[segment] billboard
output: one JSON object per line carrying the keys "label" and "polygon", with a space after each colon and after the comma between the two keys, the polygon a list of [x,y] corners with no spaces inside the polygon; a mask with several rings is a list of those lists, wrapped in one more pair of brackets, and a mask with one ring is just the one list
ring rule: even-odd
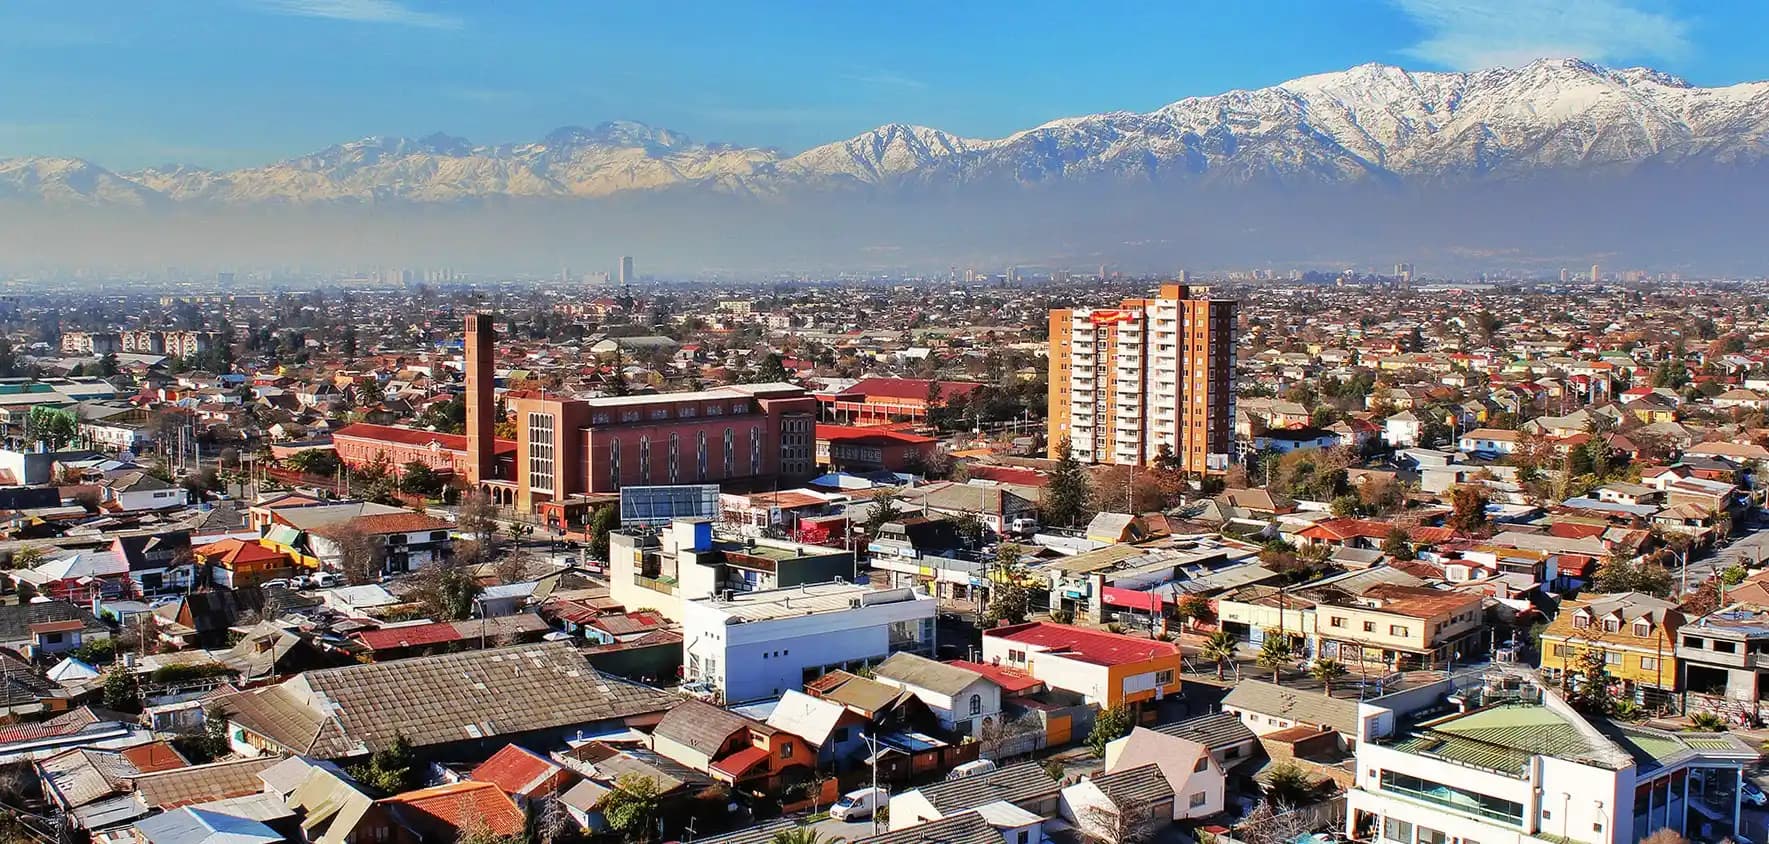
{"label": "billboard", "polygon": [[624,486],[619,492],[620,521],[623,527],[639,525],[663,526],[678,518],[697,518],[718,519],[720,486],[711,484],[705,485]]}

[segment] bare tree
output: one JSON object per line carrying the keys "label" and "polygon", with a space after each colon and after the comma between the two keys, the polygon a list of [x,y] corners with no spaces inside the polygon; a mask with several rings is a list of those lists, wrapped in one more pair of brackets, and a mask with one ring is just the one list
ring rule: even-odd
{"label": "bare tree", "polygon": [[495,571],[501,583],[515,583],[524,581],[528,576],[531,561],[518,551],[506,554],[497,560],[495,566]]}
{"label": "bare tree", "polygon": [[1026,714],[1011,718],[1004,712],[991,719],[987,719],[978,734],[982,752],[986,757],[998,761],[1003,752],[1015,747],[1024,736],[1043,732],[1043,726],[1036,717]]}
{"label": "bare tree", "polygon": [[1144,844],[1153,840],[1168,821],[1147,805],[1116,806],[1108,805],[1089,805],[1081,814],[1083,832],[1087,839],[1102,844]]}
{"label": "bare tree", "polygon": [[1291,844],[1310,832],[1312,825],[1304,813],[1290,806],[1266,800],[1260,802],[1235,829],[1235,837],[1247,844]]}
{"label": "bare tree", "polygon": [[346,582],[351,585],[360,585],[375,582],[382,568],[386,550],[380,540],[373,535],[363,531],[354,521],[347,521],[340,524],[326,527],[323,535],[337,546],[341,572]]}
{"label": "bare tree", "polygon": [[464,495],[457,513],[457,524],[461,530],[489,549],[496,539],[498,530],[497,509],[484,492],[474,491]]}

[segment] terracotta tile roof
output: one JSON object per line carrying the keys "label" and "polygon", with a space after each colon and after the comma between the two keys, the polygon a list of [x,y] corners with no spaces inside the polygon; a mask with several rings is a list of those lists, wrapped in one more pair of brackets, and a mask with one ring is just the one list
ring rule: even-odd
{"label": "terracotta tile roof", "polygon": [[566,772],[563,767],[549,759],[515,744],[510,743],[469,773],[470,780],[492,783],[510,795],[530,796],[550,792],[559,785]]}
{"label": "terracotta tile roof", "polygon": [[373,535],[448,530],[452,525],[445,520],[416,512],[399,512],[364,515],[316,528],[314,532],[324,535],[327,531],[346,526]]}
{"label": "terracotta tile roof", "polygon": [[400,794],[379,801],[382,805],[390,807],[403,823],[411,825],[427,840],[433,834],[439,839],[446,837],[447,832],[467,828],[476,823],[484,824],[488,832],[500,836],[517,836],[523,832],[525,824],[524,812],[497,786],[488,782],[465,781]]}
{"label": "terracotta tile roof", "polygon": [[959,382],[945,381],[933,382],[923,379],[883,378],[867,378],[856,383],[840,394],[847,395],[861,394],[869,397],[924,400],[928,397],[930,383],[938,383],[939,396],[942,401],[949,401],[959,396],[967,396],[987,385],[977,382]]}
{"label": "terracotta tile roof", "polygon": [[227,538],[192,549],[193,553],[206,561],[217,562],[229,567],[242,563],[274,561],[280,559],[288,559],[286,554],[253,541],[247,541],[235,538]]}
{"label": "terracotta tile roof", "polygon": [[[466,452],[466,435],[426,431],[412,428],[364,423],[353,423],[333,432],[333,439],[344,438],[422,447],[434,442],[444,450]],[[515,452],[517,445],[516,440],[497,439],[496,452]]]}
{"label": "terracotta tile roof", "polygon": [[1044,685],[1042,681],[1022,671],[1007,667],[963,660],[949,660],[948,664],[977,673],[996,683],[1006,694],[1021,694]]}

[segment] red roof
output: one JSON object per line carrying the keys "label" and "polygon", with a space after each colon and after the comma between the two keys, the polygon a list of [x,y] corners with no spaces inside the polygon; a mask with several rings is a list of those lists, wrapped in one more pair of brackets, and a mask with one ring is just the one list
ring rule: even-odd
{"label": "red roof", "polygon": [[284,553],[257,543],[234,538],[227,538],[192,549],[193,553],[207,561],[222,563],[230,568],[239,563],[264,562],[287,558]]}
{"label": "red roof", "polygon": [[1035,470],[975,464],[968,464],[966,468],[969,478],[976,480],[984,480],[999,483],[1008,483],[1029,486],[1042,487],[1048,484],[1048,478]]}
{"label": "red roof", "polygon": [[1554,537],[1576,539],[1602,535],[1608,529],[1606,525],[1598,524],[1588,524],[1573,522],[1553,522],[1548,527],[1548,533]]}
{"label": "red roof", "polygon": [[[1337,518],[1318,522],[1300,531],[1298,535],[1309,540],[1345,540],[1355,538],[1385,539],[1395,526],[1391,523],[1375,520],[1348,518]],[[1448,541],[1455,536],[1453,529],[1441,527],[1415,526],[1407,529],[1409,540],[1416,543],[1437,544]]]}
{"label": "red roof", "polygon": [[[445,520],[420,513],[409,512],[375,514],[360,516],[337,524],[349,527],[370,535],[379,535],[428,531],[448,530],[452,525]],[[315,530],[315,532],[324,535],[329,525]]]}
{"label": "red roof", "polygon": [[163,741],[156,741],[132,747],[120,751],[121,755],[143,773],[147,773],[189,767],[189,762],[169,744]]}
{"label": "red roof", "polygon": [[387,650],[441,644],[460,640],[464,638],[449,622],[430,622],[430,623],[360,631],[353,635],[371,650]]}
{"label": "red roof", "polygon": [[1166,656],[1178,656],[1181,650],[1175,644],[1076,626],[1044,622],[1032,622],[1026,624],[997,628],[985,631],[984,635],[1044,648],[1046,653],[1062,654],[1079,660],[1102,665],[1113,665],[1142,662]]}
{"label": "red roof", "polygon": [[525,816],[519,807],[496,785],[484,782],[465,781],[405,793],[386,798],[382,803],[393,806],[402,816],[423,826],[458,830],[475,823],[483,823],[487,831],[497,836],[514,836],[522,833],[525,826]]}
{"label": "red roof", "polygon": [[751,770],[768,759],[770,753],[767,749],[750,745],[710,764],[711,768],[735,779],[741,778]]}
{"label": "red roof", "polygon": [[928,397],[930,383],[938,383],[940,401],[948,401],[959,396],[967,396],[987,385],[979,382],[953,382],[949,381],[931,382],[925,379],[881,378],[868,378],[858,382],[840,393],[846,395],[860,394],[869,397],[924,400]]}
{"label": "red roof", "polygon": [[815,431],[816,439],[829,441],[856,442],[884,440],[907,444],[922,445],[938,442],[936,438],[879,427],[879,428],[818,424]]}
{"label": "red roof", "polygon": [[509,744],[474,769],[469,775],[470,780],[495,784],[505,792],[512,795],[531,796],[550,792],[565,771],[561,766],[542,756],[515,744]]}
{"label": "red roof", "polygon": [[1123,607],[1151,612],[1160,610],[1163,599],[1161,595],[1153,592],[1106,586],[1103,590],[1103,599],[1107,605]]}
{"label": "red roof", "polygon": [[995,683],[1006,693],[1017,695],[1042,686],[1043,682],[1020,670],[1001,666],[961,660],[948,660],[947,664],[975,672]]}
{"label": "red roof", "polygon": [[[467,448],[467,437],[463,434],[456,434],[427,431],[413,428],[362,423],[353,423],[333,432],[333,440],[344,438],[411,446],[423,447],[434,441],[443,450],[465,452]],[[515,452],[517,445],[516,440],[496,439],[496,452]]]}

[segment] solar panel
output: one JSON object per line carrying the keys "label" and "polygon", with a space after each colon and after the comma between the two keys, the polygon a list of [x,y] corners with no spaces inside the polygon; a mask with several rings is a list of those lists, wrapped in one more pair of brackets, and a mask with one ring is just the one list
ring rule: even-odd
{"label": "solar panel", "polygon": [[624,486],[620,491],[620,517],[623,526],[645,525],[652,526],[663,526],[678,518],[701,518],[716,519],[719,514],[720,487],[715,484],[703,485]]}

